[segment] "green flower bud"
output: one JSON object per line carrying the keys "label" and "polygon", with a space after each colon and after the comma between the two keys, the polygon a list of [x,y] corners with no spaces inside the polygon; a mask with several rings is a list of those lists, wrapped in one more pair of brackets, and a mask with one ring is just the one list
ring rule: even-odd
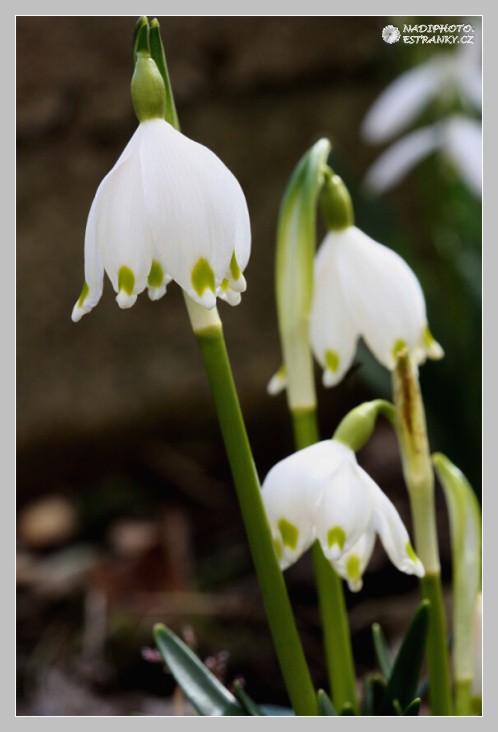
{"label": "green flower bud", "polygon": [[340,231],[354,225],[354,213],[351,198],[349,193],[341,178],[328,168],[327,168],[320,198],[320,205],[325,224],[330,231]]}
{"label": "green flower bud", "polygon": [[343,419],[334,433],[333,439],[343,443],[355,452],[361,449],[370,438],[374,429],[378,415],[381,414],[385,417],[392,423],[395,418],[394,406],[390,403],[381,399],[363,403],[349,412]]}
{"label": "green flower bud", "polygon": [[164,119],[166,108],[166,92],[163,79],[157,66],[147,51],[138,50],[137,55],[137,59],[134,72],[131,83],[131,94],[133,106],[139,122],[144,122],[151,119],[159,118]]}

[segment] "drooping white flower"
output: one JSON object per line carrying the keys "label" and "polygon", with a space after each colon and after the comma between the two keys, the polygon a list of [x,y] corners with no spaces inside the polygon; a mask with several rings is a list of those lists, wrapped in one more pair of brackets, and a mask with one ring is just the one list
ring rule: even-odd
{"label": "drooping white flower", "polygon": [[[437,152],[450,162],[469,190],[478,197],[482,196],[482,125],[475,115],[482,108],[482,78],[479,33],[472,44],[462,44],[456,52],[437,54],[428,61],[400,75],[380,95],[366,114],[361,127],[362,136],[370,143],[384,143],[404,130],[413,123],[430,103],[437,100],[442,108],[446,107],[450,111],[433,124],[420,127],[408,133],[389,146],[371,166],[365,175],[365,183],[368,188],[379,193],[389,190],[423,159],[432,153]],[[455,100],[461,111],[455,113]]]}
{"label": "drooping white flower", "polygon": [[482,127],[480,121],[461,115],[452,115],[443,121],[422,127],[405,135],[386,149],[369,168],[365,176],[365,185],[380,194],[394,187],[413,168],[431,153],[438,151],[452,164],[459,177],[477,197],[482,197]]}
{"label": "drooping white flower", "polygon": [[362,123],[361,134],[370,143],[383,143],[397,135],[409,126],[427,106],[432,101],[457,95],[464,106],[478,110],[482,107],[482,79],[479,38],[475,44],[460,44],[458,51],[437,54],[427,61],[403,73],[388,85],[371,106]]}
{"label": "drooping white flower", "polygon": [[324,554],[341,576],[346,579],[352,591],[361,589],[362,577],[373,550],[376,535],[378,535],[391,561],[403,572],[423,576],[424,570],[412,547],[406,530],[395,508],[379,487],[358,464],[353,450],[337,440],[326,440],[307,447],[282,460],[271,469],[262,485],[262,493],[280,567],[285,569],[295,562],[318,539]]}
{"label": "drooping white flower", "polygon": [[85,238],[85,286],[73,310],[72,319],[77,321],[97,304],[102,294],[104,271],[108,274],[121,308],[128,308],[134,304],[138,296],[147,286],[150,298],[156,300],[165,294],[167,283],[174,279],[194,301],[209,309],[215,306],[217,296],[235,305],[247,286],[243,273],[250,255],[250,222],[245,198],[237,179],[213,152],[183,135],[161,117],[145,115],[118,161],[99,186],[88,217]]}
{"label": "drooping white flower", "polygon": [[395,365],[397,352],[408,347],[418,365],[427,358],[442,358],[443,351],[431,334],[428,326],[424,296],[419,282],[414,273],[400,256],[385,246],[376,242],[355,226],[349,226],[345,229],[328,232],[316,255],[314,293],[310,324],[310,343],[315,356],[324,369],[323,381],[325,386],[333,386],[341,380],[353,361],[359,337],[363,339],[378,361],[391,371]]}

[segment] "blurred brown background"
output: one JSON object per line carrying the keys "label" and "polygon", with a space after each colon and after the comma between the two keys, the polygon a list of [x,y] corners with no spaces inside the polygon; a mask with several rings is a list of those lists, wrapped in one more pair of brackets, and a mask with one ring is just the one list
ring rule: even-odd
{"label": "blurred brown background", "polygon": [[[230,653],[225,679],[246,676],[248,692],[261,701],[286,702],[268,635],[206,381],[178,287],[171,285],[164,300],[152,304],[144,294],[130,311],[119,310],[108,282],[98,307],[75,326],[69,317],[83,279],[83,238],[87,214],[98,184],[116,160],[137,125],[129,98],[133,17],[17,17],[17,371],[19,599],[18,620],[20,714],[167,714],[174,685],[158,665],[142,657],[141,648],[152,644],[150,629],[155,621],[168,622],[177,632],[194,633],[201,657],[225,650]],[[418,241],[419,208],[410,179],[380,202],[361,192],[361,178],[379,151],[360,140],[358,127],[371,102],[407,62],[400,50],[382,43],[381,30],[390,20],[384,17],[159,17],[183,133],[211,148],[237,176],[246,194],[252,221],[253,251],[246,273],[249,287],[239,307],[220,306],[233,368],[261,478],[274,462],[293,450],[284,397],[270,398],[264,388],[280,361],[273,287],[275,229],[281,197],[297,159],[322,135],[333,141],[332,163],[357,195],[357,223],[379,239],[387,220],[409,231],[412,259],[436,257],[427,238]],[[368,627],[378,619],[394,639],[404,628],[417,602],[417,584],[389,567],[383,552],[377,551],[361,595],[347,594],[360,671],[374,665]],[[329,437],[346,410],[390,383],[363,357],[354,373],[334,391],[319,388],[322,434]],[[323,675],[316,606],[307,558],[287,574],[317,684]],[[392,497],[409,523],[394,438],[383,424],[361,459]],[[428,282],[428,313],[433,323],[432,293],[441,285]],[[462,355],[446,351],[450,371]],[[435,415],[436,434],[444,434],[444,425]],[[460,442],[467,440],[469,424],[461,427]],[[441,528],[446,531],[445,507],[441,505]],[[443,559],[448,560],[447,540],[443,537]],[[437,263],[429,263],[437,281]],[[431,375],[439,365],[424,366]]]}

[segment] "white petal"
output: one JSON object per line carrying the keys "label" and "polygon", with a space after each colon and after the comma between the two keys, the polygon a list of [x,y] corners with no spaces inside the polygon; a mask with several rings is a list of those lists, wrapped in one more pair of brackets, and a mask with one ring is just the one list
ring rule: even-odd
{"label": "white petal", "polygon": [[75,322],[79,321],[83,315],[91,311],[99,301],[101,297],[103,289],[103,284],[104,268],[97,247],[95,220],[95,200],[91,207],[87,221],[85,236],[84,254],[85,260],[85,281],[88,291],[85,297],[80,297],[73,309],[72,316],[72,320]]}
{"label": "white petal", "polygon": [[363,583],[362,577],[369,562],[374,548],[376,536],[375,531],[371,529],[367,529],[352,548],[346,552],[337,560],[333,562],[334,568],[339,575],[348,582],[349,589],[353,592],[357,592],[361,590]]}
{"label": "white petal", "polygon": [[445,66],[438,57],[432,60],[406,72],[397,78],[384,90],[371,107],[364,119],[361,128],[361,134],[367,141],[375,143],[383,143],[407,127],[423,110],[428,103],[438,94],[444,81]]}
{"label": "white petal", "polygon": [[317,511],[321,503],[322,496],[336,470],[345,461],[351,461],[353,453],[343,445],[329,439],[310,446],[293,454],[279,462],[271,469],[262,485],[262,494],[274,540],[278,541],[281,550],[280,563],[283,570],[296,561],[311,545],[316,538],[315,525]]}
{"label": "white petal", "polygon": [[417,348],[427,323],[424,296],[419,282],[412,270],[398,254],[373,240],[355,227],[351,227],[341,236],[337,253],[337,259],[341,280],[341,287],[348,297],[348,305],[355,322],[355,326],[378,361],[390,370],[395,366],[395,350],[405,344],[410,349]]}
{"label": "white petal", "polygon": [[115,291],[119,293],[118,278],[120,268],[124,266],[133,272],[134,280],[133,293],[128,293],[135,295],[145,289],[152,259],[152,242],[144,202],[144,186],[140,154],[140,149],[143,143],[143,124],[139,126],[119,160],[99,186],[94,201],[97,245],[103,264]]}
{"label": "white petal", "polygon": [[274,396],[280,393],[287,388],[288,383],[287,378],[286,370],[284,366],[281,366],[273,376],[270,380],[267,385],[267,393],[272,396]]}
{"label": "white petal", "polygon": [[206,307],[213,307],[215,303],[215,292],[208,289],[198,293],[193,287],[192,272],[199,260],[205,260],[214,273],[215,289],[219,286],[227,273],[235,249],[241,270],[247,263],[250,250],[250,233],[247,206],[241,188],[234,176],[215,154],[202,145],[193,142],[162,120],[151,120],[141,125],[144,129],[144,141],[140,148],[144,177],[144,194],[155,254],[161,264],[192,298]]}
{"label": "white petal", "polygon": [[327,478],[325,490],[322,491],[322,498],[315,515],[315,521],[317,536],[320,541],[324,555],[331,561],[337,560],[354,546],[369,526],[373,507],[373,500],[369,489],[365,482],[368,477],[364,470],[356,463],[356,459],[353,452],[347,448],[349,454],[334,471]]}
{"label": "white petal", "polygon": [[411,545],[407,531],[395,507],[378,486],[371,480],[372,493],[375,505],[372,515],[372,525],[378,533],[385,550],[393,564],[401,571],[407,574],[414,574],[419,577],[424,576],[425,572],[422,562],[416,556]]}
{"label": "white petal", "polygon": [[482,128],[481,123],[473,119],[457,115],[453,115],[446,123],[444,129],[444,151],[453,162],[466,185],[478,197],[482,197]]}
{"label": "white petal", "polygon": [[366,173],[364,181],[365,186],[371,190],[380,193],[390,189],[395,185],[414,167],[423,159],[437,148],[440,142],[438,127],[434,125],[420,128],[406,135],[388,148],[379,156]]}
{"label": "white petal", "polygon": [[313,299],[310,322],[310,341],[313,352],[317,360],[324,369],[324,385],[331,386],[340,381],[352,363],[356,349],[358,336],[347,306],[346,295],[343,291],[339,274],[336,255],[338,246],[338,240],[343,236],[343,232],[331,232],[325,238],[316,255]]}

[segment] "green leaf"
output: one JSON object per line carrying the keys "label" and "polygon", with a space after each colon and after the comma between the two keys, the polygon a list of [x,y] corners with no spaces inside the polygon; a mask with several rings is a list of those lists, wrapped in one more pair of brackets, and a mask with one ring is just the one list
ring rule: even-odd
{"label": "green leaf", "polygon": [[245,691],[239,681],[234,681],[232,685],[234,690],[235,696],[247,713],[252,716],[265,716],[265,712],[253,701]]}
{"label": "green leaf", "polygon": [[383,676],[376,674],[370,674],[365,679],[365,688],[363,710],[363,714],[366,716],[375,716],[380,714],[384,706],[387,683]]}
{"label": "green leaf", "polygon": [[404,639],[389,677],[385,695],[386,707],[396,699],[403,709],[412,702],[416,695],[416,691],[424,656],[429,619],[429,610],[430,604],[428,600],[424,600],[420,604],[418,609]]}
{"label": "green leaf", "polygon": [[163,79],[166,92],[166,108],[165,119],[174,127],[180,131],[180,125],[169,75],[164,48],[161,37],[159,23],[156,17],[151,21],[150,28],[150,49],[152,58],[156,64]]}
{"label": "green leaf", "polygon": [[378,664],[382,673],[387,680],[390,676],[392,671],[392,663],[384,634],[381,627],[377,622],[372,625],[372,633],[374,648]]}
{"label": "green leaf", "polygon": [[317,693],[318,710],[320,716],[337,716],[337,713],[332,702],[330,698],[327,694],[323,689],[319,689]]}
{"label": "green leaf", "polygon": [[453,623],[453,655],[455,676],[456,680],[472,678],[474,667],[473,639],[471,631],[478,594],[481,588],[482,519],[480,507],[474,491],[463,474],[450,460],[440,453],[435,453],[432,457],[438,478],[443,488],[448,510],[452,556]]}
{"label": "green leaf", "polygon": [[418,716],[421,704],[421,698],[416,698],[403,710],[403,716]]}
{"label": "green leaf", "polygon": [[166,665],[198,713],[204,716],[238,716],[246,714],[235,698],[207,668],[185,643],[174,633],[162,624],[156,624],[153,630],[155,641]]}
{"label": "green leaf", "polygon": [[134,30],[132,44],[132,56],[133,64],[136,63],[138,51],[149,51],[149,28],[147,16],[141,16],[136,23]]}
{"label": "green leaf", "polygon": [[400,703],[398,699],[393,699],[392,702],[392,707],[394,712],[396,716],[402,716],[403,714],[403,710]]}

